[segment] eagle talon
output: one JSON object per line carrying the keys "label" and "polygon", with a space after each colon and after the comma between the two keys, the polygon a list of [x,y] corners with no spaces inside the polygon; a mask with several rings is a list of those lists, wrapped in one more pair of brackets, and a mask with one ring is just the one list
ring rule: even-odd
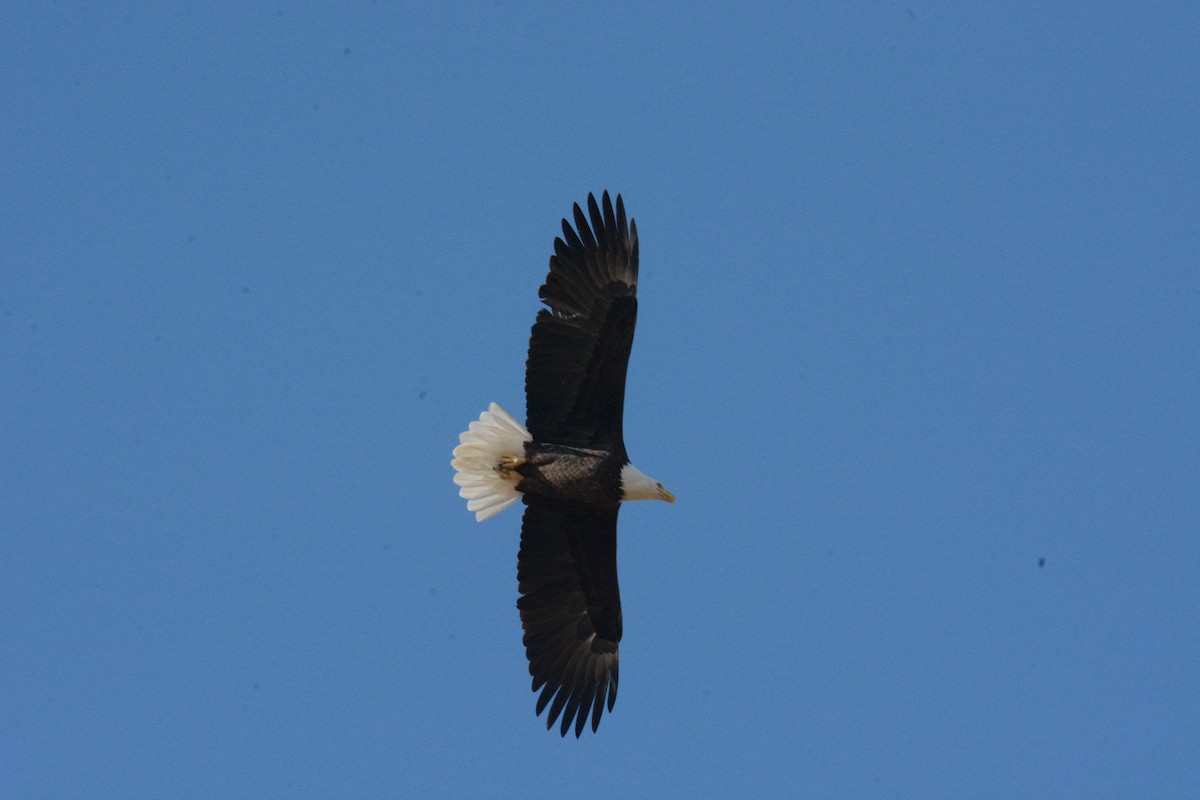
{"label": "eagle talon", "polygon": [[495,471],[502,476],[511,479],[520,479],[516,469],[521,466],[526,463],[526,459],[522,457],[509,455],[505,455],[500,457],[495,467]]}

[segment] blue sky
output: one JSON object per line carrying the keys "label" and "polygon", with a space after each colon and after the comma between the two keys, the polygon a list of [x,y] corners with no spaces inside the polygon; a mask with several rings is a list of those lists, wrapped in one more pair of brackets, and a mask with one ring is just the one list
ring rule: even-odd
{"label": "blue sky", "polygon": [[[6,4],[0,12],[0,615],[0,795],[7,797],[782,797],[1182,797],[1200,792],[1200,433],[1200,48],[1200,12],[1194,4],[658,4],[60,4]],[[605,188],[622,193],[641,235],[640,322],[629,373],[625,427],[630,456],[680,498],[623,511],[619,557],[625,619],[620,700],[597,734],[563,741],[535,717],[515,604],[518,512],[476,524],[450,481],[455,437],[491,400],[521,414],[524,352],[553,238],[571,204]]]}

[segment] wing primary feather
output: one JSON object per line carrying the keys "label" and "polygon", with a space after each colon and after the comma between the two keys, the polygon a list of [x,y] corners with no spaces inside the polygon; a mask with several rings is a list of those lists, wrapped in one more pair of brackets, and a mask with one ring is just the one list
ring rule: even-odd
{"label": "wing primary feather", "polygon": [[606,676],[600,676],[600,685],[594,696],[591,711],[591,725],[593,733],[597,731],[602,714],[604,710],[604,703],[608,685],[607,675]]}
{"label": "wing primary feather", "polygon": [[604,222],[595,198],[593,193],[589,193],[588,198],[588,210],[591,221],[591,227],[597,239],[599,249],[607,249],[607,237],[600,236],[605,230]]}
{"label": "wing primary feather", "polygon": [[616,213],[618,234],[620,241],[627,241],[630,239],[625,210],[622,197],[618,194],[616,201]]}
{"label": "wing primary feather", "polygon": [[566,218],[562,219],[563,239],[570,249],[568,250],[567,257],[570,257],[571,251],[582,249],[584,245]]}
{"label": "wing primary feather", "polygon": [[[536,704],[536,715],[540,716],[555,693],[559,685],[547,682],[544,687],[540,695]],[[535,678],[535,684],[539,681]],[[538,690],[536,684],[534,690]],[[549,726],[552,722],[547,725]]]}
{"label": "wing primary feather", "polygon": [[570,682],[570,677],[576,670],[578,658],[583,654],[577,648],[560,673],[564,678],[559,691],[550,707],[549,714],[549,722],[555,721],[563,710],[572,693],[572,686]]}
{"label": "wing primary feather", "polygon": [[[579,237],[587,247],[596,248],[597,244],[588,223],[587,219],[578,203],[575,203],[573,209],[574,217]],[[594,198],[592,198],[592,204],[594,204]],[[589,194],[589,198],[593,197]]]}
{"label": "wing primary feather", "polygon": [[637,235],[636,221],[630,221],[630,230],[628,242],[629,254],[629,268],[631,278],[636,286],[638,278],[639,253]]}
{"label": "wing primary feather", "polygon": [[[580,651],[581,655],[572,680],[572,691],[563,710],[563,737],[570,728],[570,723],[575,719],[581,708],[581,704],[585,697],[590,701],[588,694],[590,686],[588,677],[590,672],[589,668],[594,656],[588,651],[588,645],[585,641]],[[579,734],[577,730],[577,739]]]}
{"label": "wing primary feather", "polygon": [[568,706],[568,712],[574,716],[575,737],[579,738],[587,721],[595,692],[596,684],[594,661],[594,656],[585,660],[581,665],[581,673],[576,679],[581,681]]}
{"label": "wing primary feather", "polygon": [[605,231],[609,249],[615,251],[619,249],[619,230],[614,216],[613,207],[607,189],[603,194],[602,202],[603,206],[603,218]]}

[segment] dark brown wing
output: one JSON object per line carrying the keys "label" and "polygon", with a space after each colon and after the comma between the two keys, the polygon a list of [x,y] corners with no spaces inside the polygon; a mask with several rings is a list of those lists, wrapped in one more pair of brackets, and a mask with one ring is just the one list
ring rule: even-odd
{"label": "dark brown wing", "polygon": [[619,506],[597,506],[558,500],[526,494],[518,568],[520,597],[518,601],[533,691],[542,690],[535,709],[539,715],[549,704],[548,730],[562,714],[560,733],[564,736],[573,724],[578,738],[591,714],[591,730],[596,731],[605,707],[611,712],[616,699],[618,679],[618,643],[623,632],[616,564],[616,527]]}
{"label": "dark brown wing", "polygon": [[601,210],[592,194],[587,198],[591,224],[577,203],[574,207],[575,230],[563,219],[563,237],[555,240],[555,254],[550,258],[549,273],[538,294],[549,308],[539,311],[532,331],[526,369],[527,427],[535,440],[623,453],[622,417],[626,371],[636,323],[638,254],[636,223],[627,224],[623,201],[618,194],[615,213],[607,192],[603,193]]}

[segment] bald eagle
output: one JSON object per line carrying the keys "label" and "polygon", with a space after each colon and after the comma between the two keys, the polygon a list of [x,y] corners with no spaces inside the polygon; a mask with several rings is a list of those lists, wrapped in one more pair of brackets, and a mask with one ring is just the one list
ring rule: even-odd
{"label": "bald eagle", "polygon": [[617,520],[620,502],[650,498],[674,502],[673,495],[630,463],[623,440],[622,424],[625,383],[637,312],[638,241],[635,221],[627,223],[623,200],[618,194],[615,211],[606,191],[600,205],[588,194],[588,216],[574,204],[574,226],[565,218],[539,296],[548,308],[539,310],[532,329],[526,366],[526,422],[523,426],[494,402],[461,436],[452,461],[460,491],[479,522],[521,500],[525,504],[518,561],[519,609],[533,692],[540,692],[535,709],[539,716],[548,706],[547,729],[561,716],[561,736],[573,727],[578,738],[590,717],[594,733],[605,709],[613,710],[618,686],[618,646],[623,630],[615,556]]}

